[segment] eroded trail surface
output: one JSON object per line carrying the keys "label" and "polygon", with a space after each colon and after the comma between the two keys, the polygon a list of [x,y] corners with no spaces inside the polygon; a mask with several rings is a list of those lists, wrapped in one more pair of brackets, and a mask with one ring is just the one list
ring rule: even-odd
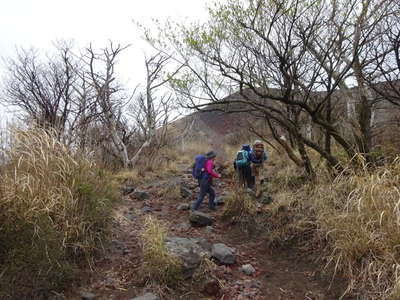
{"label": "eroded trail surface", "polygon": [[[121,204],[115,213],[111,243],[105,246],[105,256],[97,260],[94,264],[95,271],[87,274],[75,288],[63,297],[67,299],[134,299],[147,293],[146,297],[137,299],[273,299],[303,299],[328,300],[339,299],[344,287],[337,278],[332,283],[329,277],[322,276],[322,266],[314,263],[316,257],[292,250],[271,250],[265,243],[262,233],[247,234],[238,226],[221,220],[223,206],[219,206],[216,212],[208,212],[207,199],[200,210],[211,215],[215,220],[212,226],[192,227],[189,221],[189,211],[184,206],[194,200],[197,195],[196,183],[192,180],[191,175],[184,171],[180,174],[137,187],[136,192],[125,196]],[[216,261],[211,275],[201,280],[188,279],[172,289],[159,287],[144,280],[140,268],[142,261],[142,251],[139,238],[145,216],[149,214],[167,223],[169,238],[196,238],[211,249],[215,243],[222,243],[234,249],[235,263],[227,266]],[[229,191],[229,182],[216,183],[217,196]],[[169,197],[164,193],[177,187],[182,191],[180,198]],[[242,265],[252,265],[245,267],[248,274],[243,271]],[[260,206],[260,210],[269,208]]]}

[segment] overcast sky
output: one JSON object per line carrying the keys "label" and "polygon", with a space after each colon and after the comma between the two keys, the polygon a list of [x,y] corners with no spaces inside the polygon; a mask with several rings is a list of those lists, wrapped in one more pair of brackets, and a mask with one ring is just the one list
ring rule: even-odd
{"label": "overcast sky", "polygon": [[[109,40],[123,45],[132,44],[130,48],[120,55],[119,71],[125,83],[131,86],[143,81],[144,72],[143,53],[146,49],[146,44],[140,39],[140,35],[132,20],[138,21],[142,24],[150,25],[152,18],[164,20],[168,17],[177,20],[189,21],[206,19],[206,4],[216,2],[212,0],[115,0],[111,1],[99,0],[0,0],[0,56],[4,58],[12,56],[15,52],[16,47],[33,47],[45,51],[52,50],[52,42],[61,39],[68,40],[72,39],[80,48],[92,43],[95,49],[106,45]],[[0,66],[0,77],[3,77],[3,66]]]}

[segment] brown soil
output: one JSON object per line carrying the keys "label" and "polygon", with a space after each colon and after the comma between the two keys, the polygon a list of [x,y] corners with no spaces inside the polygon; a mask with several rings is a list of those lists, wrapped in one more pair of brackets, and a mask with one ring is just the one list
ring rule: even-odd
{"label": "brown soil", "polygon": [[[143,190],[149,191],[151,195],[150,200],[142,201],[133,200],[128,196],[124,198],[121,204],[115,212],[111,241],[104,249],[104,256],[98,258],[93,267],[93,271],[88,271],[75,286],[63,295],[57,295],[63,299],[82,299],[81,292],[85,290],[96,295],[96,299],[131,299],[142,294],[147,291],[151,291],[165,299],[223,299],[227,300],[262,299],[296,299],[335,300],[340,298],[344,291],[345,281],[337,276],[333,280],[331,275],[324,275],[322,263],[316,263],[316,254],[293,249],[270,249],[265,243],[261,232],[246,234],[241,230],[239,225],[233,225],[222,221],[221,216],[222,210],[221,206],[216,212],[210,213],[217,219],[211,231],[205,228],[195,228],[188,226],[188,211],[179,211],[175,208],[181,203],[192,200],[166,200],[166,198],[157,196],[157,190],[169,182],[178,180],[178,178],[170,178],[151,186],[142,186]],[[141,251],[139,237],[143,219],[146,214],[151,214],[167,223],[170,236],[191,237],[203,237],[212,242],[221,242],[236,249],[237,263],[231,266],[218,266],[212,276],[218,280],[211,280],[205,288],[205,282],[184,281],[176,287],[169,288],[152,285],[143,278],[140,271],[141,261]],[[250,263],[256,268],[256,273],[252,276],[247,276],[238,269],[241,265]],[[217,193],[228,187],[223,184],[217,187]],[[151,207],[151,212],[142,212],[144,206]],[[129,211],[135,217],[131,220],[126,217]],[[207,212],[205,202],[203,211]]]}

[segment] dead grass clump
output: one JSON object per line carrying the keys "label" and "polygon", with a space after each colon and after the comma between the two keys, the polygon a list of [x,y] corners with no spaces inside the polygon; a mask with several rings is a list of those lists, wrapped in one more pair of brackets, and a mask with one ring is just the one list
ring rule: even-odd
{"label": "dead grass clump", "polygon": [[275,248],[288,247],[296,246],[310,250],[315,247],[316,242],[315,238],[317,226],[315,218],[315,211],[305,197],[309,194],[306,189],[302,188],[297,195],[289,191],[284,191],[274,195],[274,202],[265,207],[265,214],[264,233],[265,239],[268,245]]}
{"label": "dead grass clump", "polygon": [[128,186],[135,186],[142,183],[144,179],[139,175],[139,171],[136,169],[132,169],[134,170],[121,170],[113,175],[113,179],[115,183],[121,186],[123,185]]}
{"label": "dead grass clump", "polygon": [[168,200],[178,200],[182,198],[181,193],[181,185],[175,182],[171,182],[173,183],[168,183],[164,185],[158,189],[158,196]]}
{"label": "dead grass clump", "polygon": [[181,266],[179,261],[168,252],[165,241],[166,237],[166,228],[155,218],[149,216],[145,218],[144,229],[141,235],[143,250],[143,271],[146,278],[150,281],[154,280],[158,283],[170,285],[176,284],[181,277]]}
{"label": "dead grass clump", "polygon": [[225,202],[223,213],[223,218],[230,219],[235,222],[243,222],[254,216],[256,212],[256,201],[248,192],[241,188],[236,188],[233,192],[226,197]]}
{"label": "dead grass clump", "polygon": [[0,285],[0,297],[33,297],[39,293],[44,293],[51,289],[60,288],[70,276],[75,264],[83,258],[89,261],[102,240],[108,224],[111,208],[116,197],[115,188],[110,184],[109,175],[81,156],[73,154],[50,133],[39,129],[23,131],[14,131],[13,136],[13,143],[5,154],[7,163],[2,168],[0,183],[0,263],[2,271]]}
{"label": "dead grass clump", "polygon": [[399,269],[400,252],[398,251],[400,243],[400,193],[399,189],[400,175],[400,157],[391,164],[369,173],[366,169],[362,172],[359,171],[350,176],[340,176],[332,184],[318,187],[316,191],[315,203],[321,232],[326,237],[331,250],[327,260],[332,264],[349,279],[348,291],[357,294],[363,299],[400,299],[398,284],[400,282]]}

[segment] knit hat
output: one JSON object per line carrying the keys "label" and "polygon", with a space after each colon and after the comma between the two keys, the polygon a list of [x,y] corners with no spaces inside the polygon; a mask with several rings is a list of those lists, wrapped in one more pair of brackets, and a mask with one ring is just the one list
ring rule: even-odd
{"label": "knit hat", "polygon": [[211,151],[207,153],[206,156],[207,159],[215,158],[216,157],[216,153],[213,151]]}
{"label": "knit hat", "polygon": [[253,150],[256,151],[264,151],[264,143],[263,145],[262,141],[258,140],[254,140],[256,141],[253,144]]}
{"label": "knit hat", "polygon": [[261,145],[259,144],[263,145],[263,142],[260,140],[255,140],[253,144],[253,146],[257,145]]}

